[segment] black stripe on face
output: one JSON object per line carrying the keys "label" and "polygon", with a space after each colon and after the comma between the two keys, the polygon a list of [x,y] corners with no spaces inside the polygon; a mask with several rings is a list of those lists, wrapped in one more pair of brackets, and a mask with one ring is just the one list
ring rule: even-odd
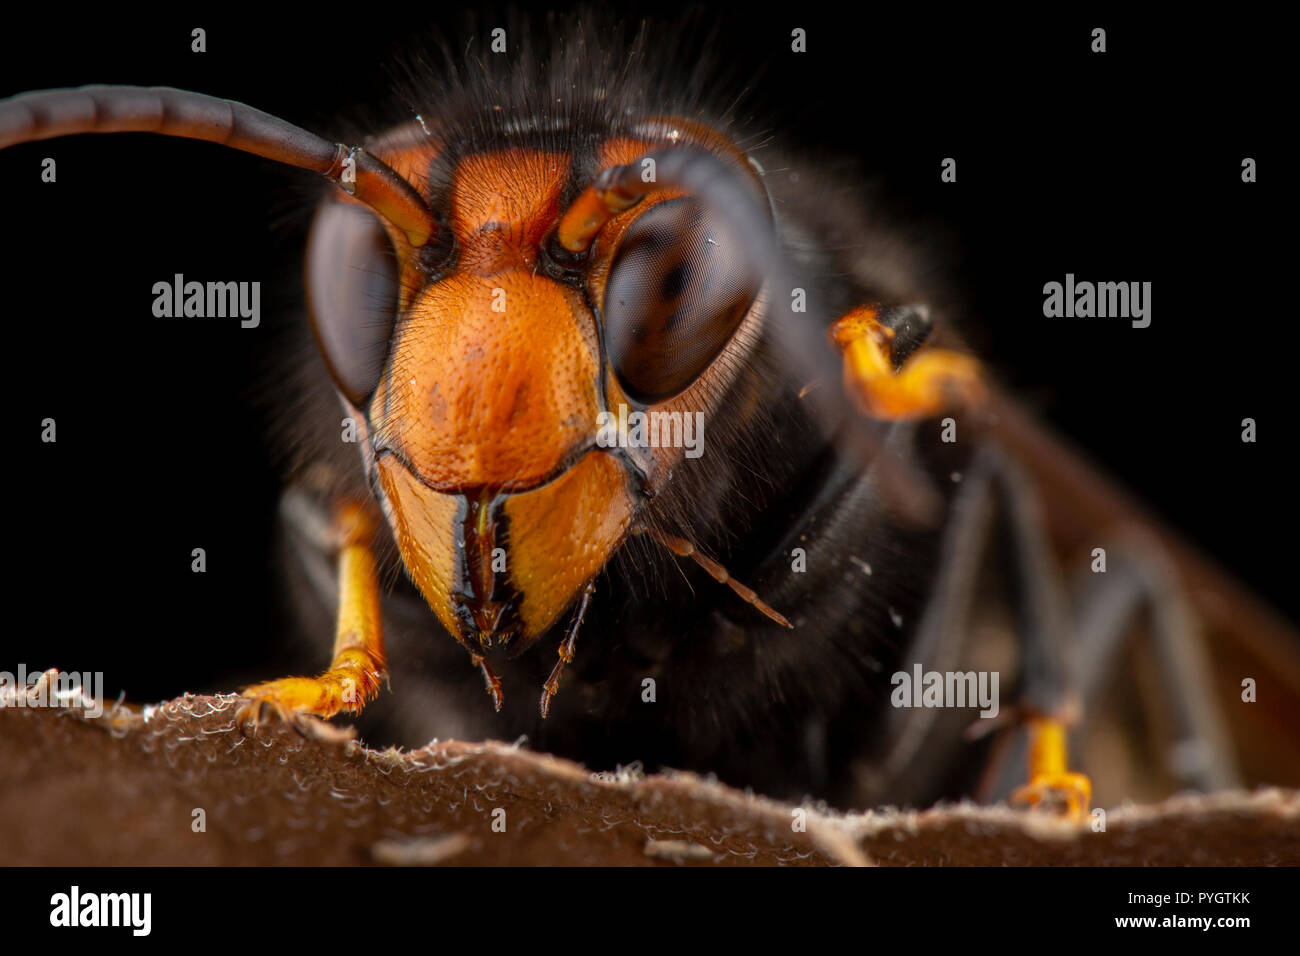
{"label": "black stripe on face", "polygon": [[[495,637],[497,643],[506,644],[519,632],[522,624],[519,612],[522,596],[510,578],[508,560],[509,550],[508,519],[503,510],[508,495],[496,494],[490,497],[473,493],[458,495],[457,522],[461,530],[454,571],[457,581],[450,598],[467,640],[476,636],[483,647],[489,646]],[[503,549],[508,559],[503,571],[494,570],[494,550]]]}

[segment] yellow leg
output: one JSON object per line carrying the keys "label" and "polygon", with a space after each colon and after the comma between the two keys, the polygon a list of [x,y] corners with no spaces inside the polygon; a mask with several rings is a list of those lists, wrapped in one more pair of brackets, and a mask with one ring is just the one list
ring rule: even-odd
{"label": "yellow leg", "polygon": [[1011,798],[1012,803],[1036,807],[1043,805],[1063,807],[1066,816],[1074,820],[1083,820],[1089,811],[1092,791],[1091,781],[1085,774],[1069,772],[1067,760],[1067,728],[1060,719],[1035,717],[1030,719],[1029,783],[1016,791]]}
{"label": "yellow leg", "polygon": [[890,349],[895,330],[881,324],[876,306],[862,306],[851,311],[831,325],[828,336],[844,356],[844,386],[864,413],[874,418],[890,420],[931,417],[954,405],[976,405],[984,399],[985,389],[979,365],[973,358],[955,351],[935,348],[917,352],[896,370],[893,365]]}
{"label": "yellow leg", "polygon": [[244,689],[240,695],[249,699],[237,714],[241,725],[250,719],[259,723],[268,711],[283,718],[290,712],[311,714],[328,718],[340,712],[358,714],[377,694],[386,673],[380,606],[380,593],[376,564],[371,545],[376,526],[373,514],[358,502],[346,502],[335,509],[335,528],[340,545],[338,567],[340,600],[331,668],[317,677],[291,677],[258,684]]}

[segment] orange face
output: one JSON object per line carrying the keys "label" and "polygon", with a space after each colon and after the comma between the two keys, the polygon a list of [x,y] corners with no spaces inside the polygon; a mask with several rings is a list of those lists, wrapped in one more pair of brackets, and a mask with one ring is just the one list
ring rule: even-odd
{"label": "orange face", "polygon": [[[555,230],[572,161],[567,154],[521,148],[466,155],[456,163],[440,205],[455,248],[454,267],[431,281],[419,274],[419,257],[395,228],[387,227],[400,269],[398,316],[384,370],[365,410],[373,445],[372,474],[407,570],[444,626],[463,643],[531,642],[553,626],[637,527],[643,493],[681,460],[681,448],[609,449],[598,444],[601,414],[628,401],[602,355],[601,329],[586,296],[599,302],[620,238],[637,215],[674,195],[668,192],[606,222],[590,252],[585,288],[553,277],[538,267],[544,244]],[[373,150],[415,185],[440,152],[437,144],[408,130]],[[622,137],[606,143],[596,157],[601,166],[629,162],[658,143]],[[662,403],[662,409],[706,409],[716,391],[701,383]],[[717,135],[688,129],[688,139]]]}

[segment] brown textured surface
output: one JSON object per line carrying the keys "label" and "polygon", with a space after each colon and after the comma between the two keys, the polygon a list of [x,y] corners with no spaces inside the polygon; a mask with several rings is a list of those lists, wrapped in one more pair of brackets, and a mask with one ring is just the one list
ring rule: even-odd
{"label": "brown textured surface", "polygon": [[[501,743],[442,742],[408,753],[368,751],[337,728],[309,719],[294,728],[277,723],[248,738],[234,725],[235,697],[184,697],[144,713],[124,707],[93,720],[70,708],[0,708],[0,840],[6,864],[510,864],[683,865],[864,863],[905,864],[1300,864],[1300,793],[1275,789],[1172,799],[1154,807],[1126,807],[1110,811],[1105,834],[1005,808],[947,807],[918,813],[878,812],[838,816],[806,807],[807,832],[793,829],[794,807],[745,795],[691,775],[596,776],[574,764]],[[191,829],[196,807],[206,813],[206,833]],[[505,833],[493,832],[494,809],[505,809]]]}

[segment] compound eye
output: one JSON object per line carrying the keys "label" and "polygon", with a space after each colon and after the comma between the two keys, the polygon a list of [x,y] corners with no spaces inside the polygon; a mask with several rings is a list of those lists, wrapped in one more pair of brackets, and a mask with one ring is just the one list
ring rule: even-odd
{"label": "compound eye", "polygon": [[691,385],[723,349],[752,305],[758,285],[735,240],[696,202],[686,197],[657,203],[628,228],[615,255],[605,293],[604,308],[607,353],[624,391],[634,400],[648,405],[671,398]]}
{"label": "compound eye", "polygon": [[354,407],[363,409],[376,388],[388,356],[398,305],[398,267],[393,246],[381,221],[365,207],[332,201],[318,211],[312,225],[308,245],[306,275],[308,304],[317,343],[337,388]]}

